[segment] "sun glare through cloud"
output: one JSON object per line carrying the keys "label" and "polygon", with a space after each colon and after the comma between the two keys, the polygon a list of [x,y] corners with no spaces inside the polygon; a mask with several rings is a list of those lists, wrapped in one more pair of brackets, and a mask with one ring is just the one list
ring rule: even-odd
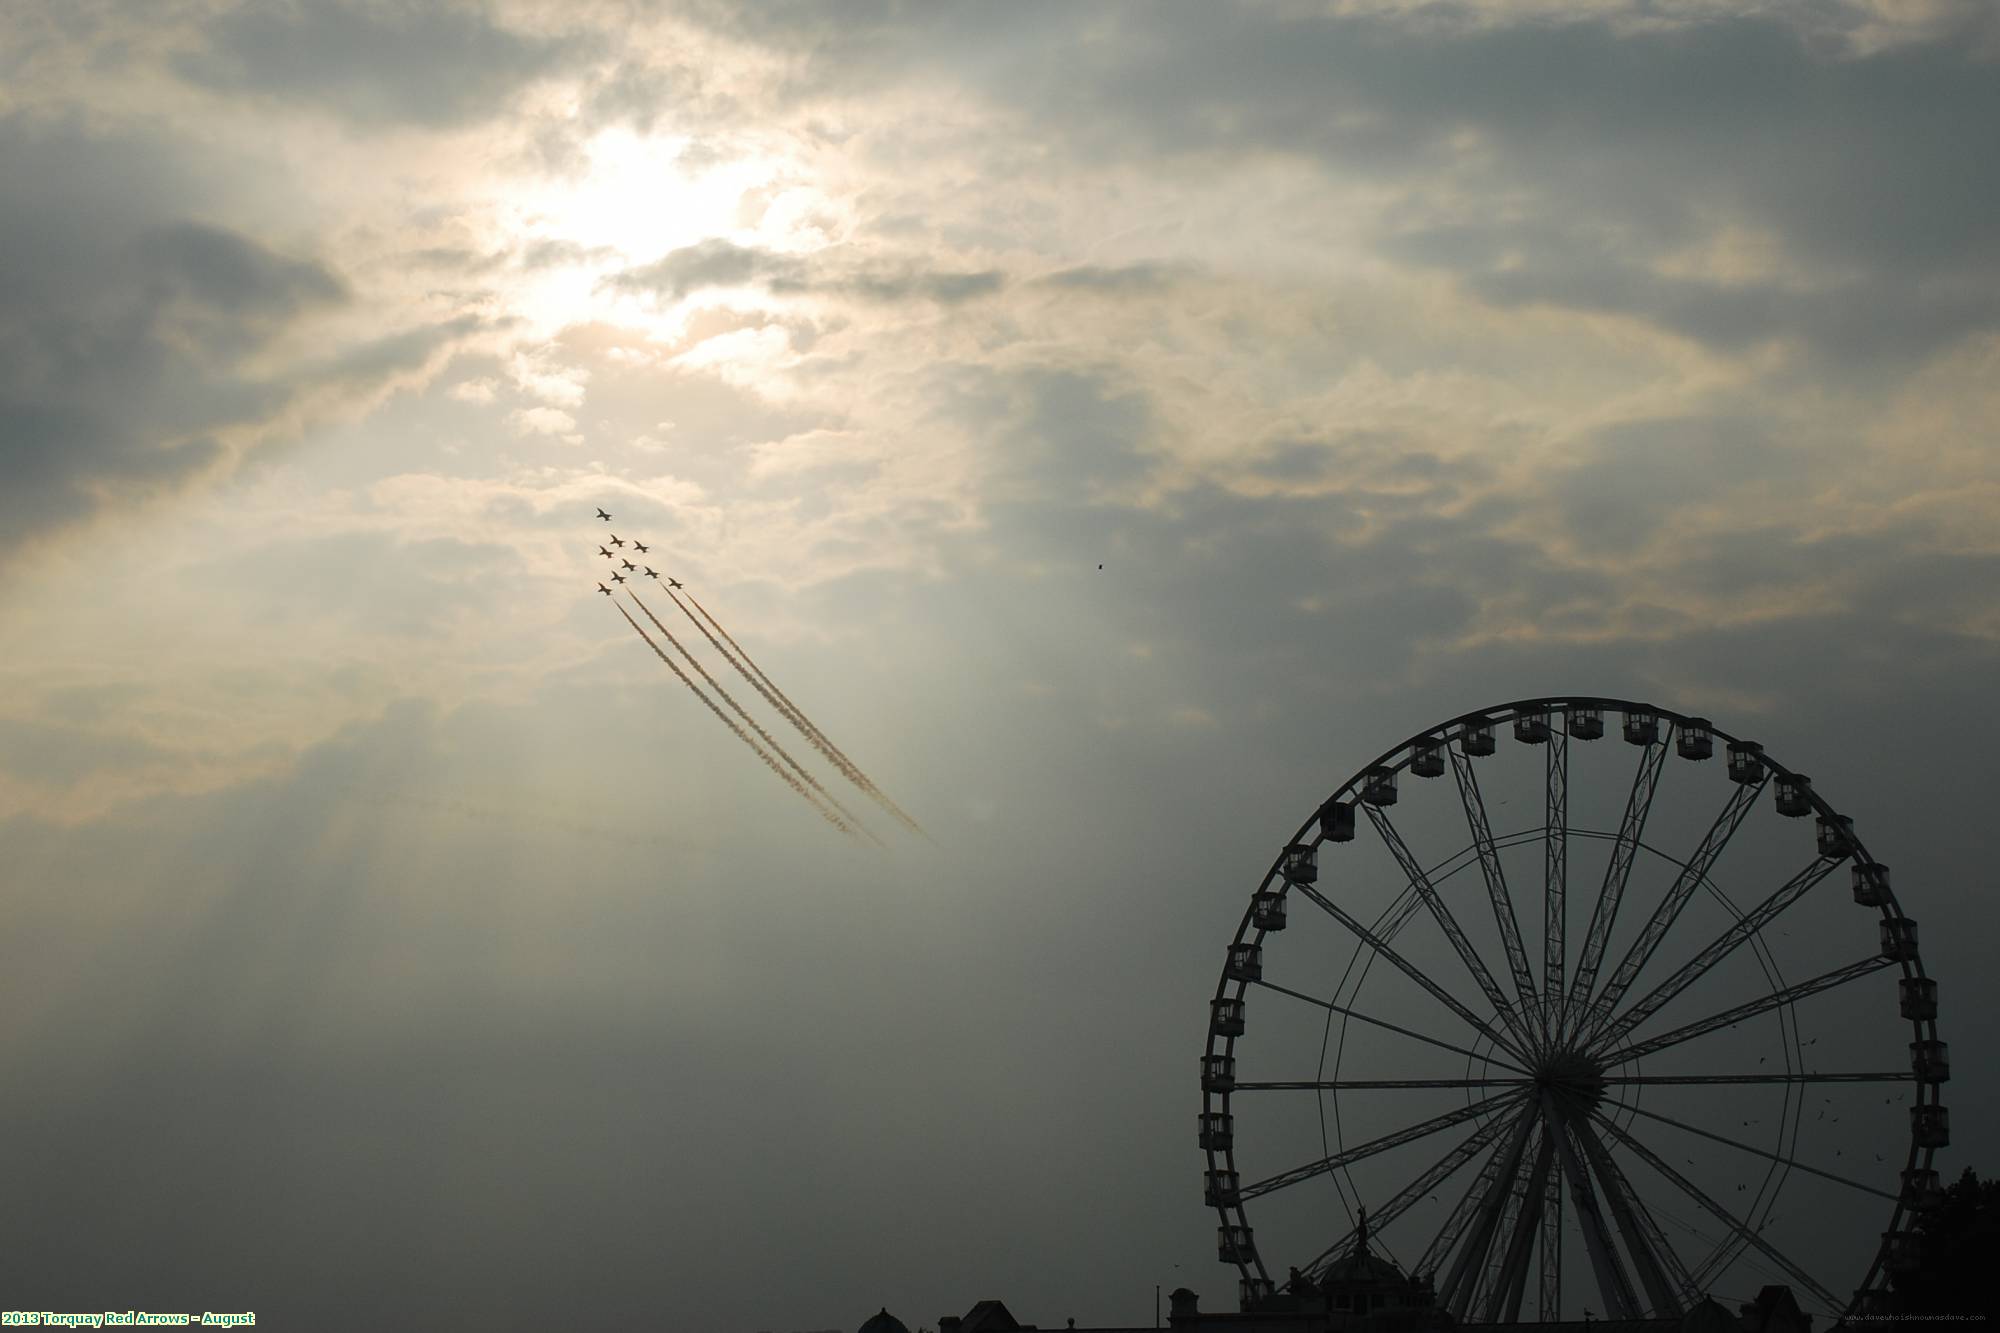
{"label": "sun glare through cloud", "polygon": [[606,277],[716,236],[782,247],[798,243],[789,231],[768,232],[758,200],[789,172],[777,156],[713,156],[691,136],[647,135],[617,126],[600,132],[580,147],[581,163],[571,170],[524,181],[506,192],[500,207],[503,244],[523,255],[529,270],[520,281],[517,309],[530,323],[530,336],[543,340],[573,324],[609,317],[667,340],[686,331],[686,313],[606,286]]}

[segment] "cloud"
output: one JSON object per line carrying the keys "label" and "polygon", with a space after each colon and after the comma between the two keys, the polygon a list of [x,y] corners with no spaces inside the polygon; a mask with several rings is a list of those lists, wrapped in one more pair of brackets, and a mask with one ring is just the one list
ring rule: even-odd
{"label": "cloud", "polygon": [[515,411],[509,418],[521,432],[549,435],[573,443],[580,442],[581,437],[576,432],[577,423],[573,416],[558,408],[539,406]]}
{"label": "cloud", "polygon": [[575,47],[568,40],[529,35],[501,26],[483,6],[409,4],[386,0],[293,0],[280,5],[241,4],[200,29],[205,45],[176,59],[174,68],[189,81],[224,93],[250,93],[318,108],[364,124],[409,123],[435,129],[496,114],[529,82],[558,68]]}
{"label": "cloud", "polygon": [[0,560],[37,537],[91,517],[105,507],[170,492],[224,465],[265,438],[292,431],[306,406],[365,397],[424,364],[447,342],[470,332],[479,322],[460,320],[335,344],[329,353],[299,338],[317,320],[346,312],[355,302],[346,282],[320,259],[282,254],[247,233],[187,216],[197,202],[171,176],[178,154],[145,141],[96,139],[70,124],[14,116],[0,121],[0,175],[39,184],[0,196],[0,478]]}
{"label": "cloud", "polygon": [[1388,252],[1460,274],[1471,292],[1499,308],[1546,307],[1633,317],[1727,353],[1741,352],[1771,340],[1794,339],[1838,367],[1901,366],[1923,359],[1968,334],[2000,325],[2000,273],[1967,283],[1912,280],[1908,275],[1883,273],[1802,280],[1791,275],[1721,279],[1661,273],[1642,256],[1624,255],[1582,226],[1474,225],[1415,230],[1390,240]]}
{"label": "cloud", "polygon": [[[1852,360],[1919,355],[1968,331],[2000,323],[2000,156],[1990,152],[1982,128],[2000,121],[1993,56],[1954,22],[1915,26],[1894,43],[1847,42],[1876,19],[1853,9],[1825,17],[1611,15],[1558,21],[1465,5],[1383,13],[1324,13],[1283,6],[1221,9],[1196,3],[1036,11],[1033,22],[1006,21],[971,5],[844,9],[838,19],[797,6],[697,11],[741,38],[809,59],[786,90],[793,100],[873,99],[946,81],[1008,119],[1007,142],[1052,142],[1074,166],[1120,162],[1193,176],[1281,155],[1317,164],[1330,179],[1390,188],[1379,215],[1344,219],[1341,230],[1381,240],[1450,224],[1465,237],[1501,237],[1524,221],[1564,240],[1585,237],[1593,271],[1565,276],[1561,261],[1509,275],[1474,262],[1461,271],[1496,299],[1619,310],[1728,349],[1759,338],[1793,335]],[[1827,279],[1811,292],[1670,281],[1656,271],[1662,258],[1732,225],[1772,235],[1777,249],[1824,270]],[[1887,299],[1889,320],[1870,328],[1869,314]],[[1439,250],[1431,258],[1451,267],[1463,252]]]}
{"label": "cloud", "polygon": [[1006,281],[997,269],[956,271],[927,269],[918,263],[863,259],[835,250],[802,257],[711,239],[672,251],[650,264],[625,270],[606,279],[606,285],[619,290],[647,293],[677,301],[706,288],[760,285],[777,295],[800,294],[837,295],[886,304],[925,300],[949,306],[999,292]]}
{"label": "cloud", "polygon": [[1080,264],[1053,272],[1038,280],[1041,285],[1066,290],[1088,292],[1108,296],[1150,295],[1168,290],[1188,276],[1184,269],[1170,264],[1148,264],[1110,265]]}

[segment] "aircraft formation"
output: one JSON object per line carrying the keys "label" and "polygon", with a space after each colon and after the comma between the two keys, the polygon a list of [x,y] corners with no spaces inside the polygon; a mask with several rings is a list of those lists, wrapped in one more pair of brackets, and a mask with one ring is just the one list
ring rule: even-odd
{"label": "aircraft formation", "polygon": [[[680,681],[769,768],[832,825],[849,836],[865,837],[883,846],[881,839],[739,703],[652,611],[631,586],[622,590],[679,657],[671,656],[617,600],[615,588],[599,580],[595,590],[611,599],[618,612]],[[652,548],[636,540],[629,542],[606,530],[610,545],[598,544],[596,553],[637,578],[641,571],[668,597],[715,651],[833,770],[910,831],[929,836],[802,712],[682,582],[645,565],[636,566],[619,552],[628,547],[636,554],[648,554]],[[626,585],[627,575],[614,566],[607,575],[612,585]],[[598,506],[595,517],[608,524],[613,515]],[[701,683],[682,670],[683,660]]]}

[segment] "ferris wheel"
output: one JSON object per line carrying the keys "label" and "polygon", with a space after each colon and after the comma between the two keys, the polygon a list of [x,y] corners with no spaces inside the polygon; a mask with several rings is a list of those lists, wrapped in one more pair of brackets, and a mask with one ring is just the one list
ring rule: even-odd
{"label": "ferris wheel", "polygon": [[1891,1276],[1916,1262],[1914,1215],[1940,1201],[1934,1152],[1948,1143],[1948,1051],[1936,1034],[1937,993],[1888,873],[1806,776],[1702,719],[1627,700],[1560,696],[1503,704],[1436,724],[1363,766],[1302,824],[1257,886],[1227,951],[1200,1066],[1206,1203],[1219,1211],[1219,1258],[1239,1268],[1245,1310],[1333,1273],[1359,1248],[1387,1255],[1460,1322],[1517,1322],[1532,1286],[1541,1320],[1665,1316],[1783,1282],[1803,1307],[1835,1314],[1883,1309]]}

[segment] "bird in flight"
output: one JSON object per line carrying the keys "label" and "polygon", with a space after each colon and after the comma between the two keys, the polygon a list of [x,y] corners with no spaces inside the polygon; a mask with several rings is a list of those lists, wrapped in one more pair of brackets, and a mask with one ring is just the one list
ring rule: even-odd
{"label": "bird in flight", "polygon": [[601,520],[609,522],[611,518],[611,514],[601,508],[596,508],[596,516]]}

